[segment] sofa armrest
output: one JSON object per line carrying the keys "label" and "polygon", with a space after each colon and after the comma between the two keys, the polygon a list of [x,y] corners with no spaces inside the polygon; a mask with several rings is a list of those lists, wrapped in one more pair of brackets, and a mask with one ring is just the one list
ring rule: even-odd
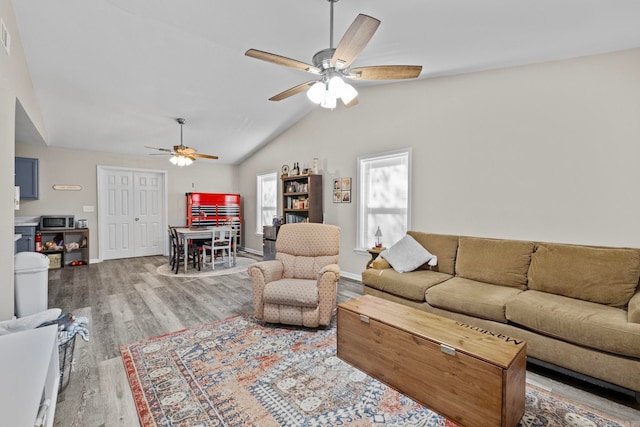
{"label": "sofa armrest", "polygon": [[252,264],[248,267],[247,272],[252,279],[252,292],[254,307],[254,313],[257,318],[262,320],[264,317],[264,303],[263,294],[267,283],[281,279],[283,275],[284,267],[280,261],[276,260],[271,260],[267,261],[263,261]]}
{"label": "sofa armrest", "polygon": [[379,257],[378,257],[371,263],[372,268],[379,270],[383,270],[389,268],[391,268],[391,266],[387,260],[383,258]]}
{"label": "sofa armrest", "polygon": [[640,324],[640,290],[630,300],[628,306],[628,323],[636,323]]}

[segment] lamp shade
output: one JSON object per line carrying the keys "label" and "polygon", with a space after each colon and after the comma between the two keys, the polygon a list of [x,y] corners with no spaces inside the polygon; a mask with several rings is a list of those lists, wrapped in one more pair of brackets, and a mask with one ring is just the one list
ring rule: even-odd
{"label": "lamp shade", "polygon": [[345,104],[348,104],[356,98],[358,94],[357,90],[351,85],[347,83],[343,83],[341,90],[341,96],[340,96],[342,100]]}
{"label": "lamp shade", "polygon": [[325,93],[325,84],[319,81],[314,84],[311,87],[307,92],[307,96],[313,103],[319,104],[324,101]]}

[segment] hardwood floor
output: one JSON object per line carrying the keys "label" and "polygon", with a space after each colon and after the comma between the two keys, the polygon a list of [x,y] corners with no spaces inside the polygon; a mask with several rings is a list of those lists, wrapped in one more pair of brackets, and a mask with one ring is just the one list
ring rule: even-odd
{"label": "hardwood floor", "polygon": [[[79,336],[76,341],[74,364],[68,387],[59,395],[54,426],[62,427],[140,426],[119,351],[120,345],[252,311],[251,281],[245,272],[231,275],[200,278],[167,277],[156,273],[157,267],[167,262],[167,257],[155,256],[103,262],[82,267],[53,270],[49,271],[49,306],[89,318],[90,340],[85,343]],[[604,412],[614,414],[631,422],[640,422],[640,406],[629,397],[611,394],[600,389],[590,392],[589,388],[550,373],[530,370],[526,373],[528,381]],[[362,292],[360,282],[344,279],[339,282],[338,298],[340,302],[359,296]]]}

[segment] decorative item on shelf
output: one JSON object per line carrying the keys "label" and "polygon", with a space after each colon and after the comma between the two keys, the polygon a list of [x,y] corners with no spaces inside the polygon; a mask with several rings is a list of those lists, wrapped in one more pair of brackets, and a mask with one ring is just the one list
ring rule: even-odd
{"label": "decorative item on shelf", "polygon": [[290,168],[289,167],[287,164],[283,164],[281,168],[281,177],[288,177],[289,175]]}
{"label": "decorative item on shelf", "polygon": [[313,161],[313,167],[312,172],[313,174],[317,174],[319,173],[318,164],[318,158],[314,158]]}
{"label": "decorative item on shelf", "polygon": [[383,235],[381,231],[379,226],[378,226],[375,234],[376,240],[375,247],[377,248],[381,248],[382,246],[381,240],[380,239]]}
{"label": "decorative item on shelf", "polygon": [[298,175],[300,174],[300,170],[298,164],[298,162],[295,162],[293,167],[290,172],[291,175],[294,176]]}
{"label": "decorative item on shelf", "polygon": [[334,178],[333,193],[333,203],[351,203],[351,178]]}

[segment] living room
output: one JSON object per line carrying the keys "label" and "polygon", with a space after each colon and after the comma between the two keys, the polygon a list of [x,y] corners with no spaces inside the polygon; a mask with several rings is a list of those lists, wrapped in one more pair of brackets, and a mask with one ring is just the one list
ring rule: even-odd
{"label": "living room", "polygon": [[[65,205],[64,212],[87,218],[91,226],[98,224],[97,213],[82,213],[82,206],[98,204],[96,166],[106,165],[167,171],[168,224],[180,224],[184,217],[184,192],[241,193],[243,200],[243,247],[261,253],[262,237],[256,230],[256,174],[280,171],[282,164],[307,163],[318,157],[320,173],[324,176],[324,222],[342,227],[339,264],[345,278],[358,279],[370,256],[356,249],[357,203],[332,203],[330,187],[333,178],[352,177],[354,192],[358,193],[357,157],[411,148],[410,227],[415,230],[449,234],[608,246],[640,248],[640,202],[634,195],[640,172],[636,164],[640,154],[640,74],[640,48],[626,50],[376,86],[359,87],[360,103],[355,108],[327,110],[318,107],[237,164],[214,163],[203,160],[184,168],[172,167],[165,158],[14,143],[15,101],[17,96],[38,128],[43,121],[38,110],[35,91],[14,75],[18,72],[4,58],[0,63],[2,74],[1,144],[8,154],[2,158],[3,200],[13,200],[13,155],[40,159],[41,200],[21,202],[20,215],[39,215]],[[13,265],[11,259],[2,259],[1,318],[10,318],[13,283]],[[13,204],[4,202],[0,216],[3,220],[0,238],[9,239],[13,233]],[[84,191],[60,193],[50,187],[54,184],[81,184]],[[92,228],[92,259],[99,260],[97,231]],[[1,10],[11,9],[11,2],[3,0]],[[247,57],[247,68],[254,64]]]}

